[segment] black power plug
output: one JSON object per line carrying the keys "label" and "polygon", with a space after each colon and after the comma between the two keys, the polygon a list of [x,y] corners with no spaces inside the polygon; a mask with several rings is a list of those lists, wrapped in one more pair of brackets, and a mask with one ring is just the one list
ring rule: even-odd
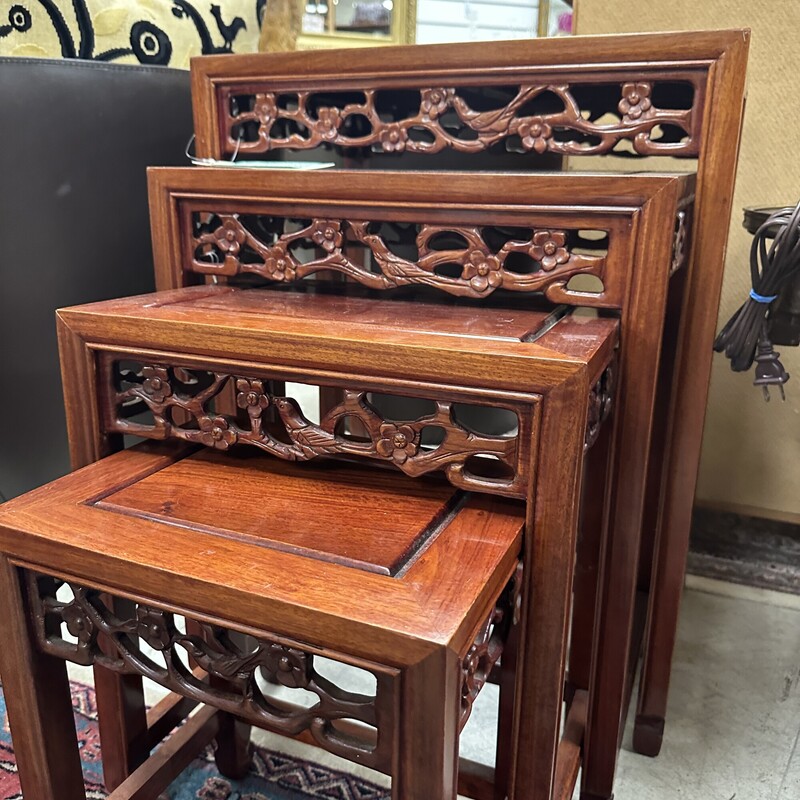
{"label": "black power plug", "polygon": [[783,386],[789,379],[789,375],[779,359],[780,354],[774,350],[771,342],[767,339],[761,339],[758,344],[755,359],[755,378],[753,382],[755,386],[761,386],[766,402],[770,401],[769,386],[779,386],[783,401],[785,401],[785,392]]}

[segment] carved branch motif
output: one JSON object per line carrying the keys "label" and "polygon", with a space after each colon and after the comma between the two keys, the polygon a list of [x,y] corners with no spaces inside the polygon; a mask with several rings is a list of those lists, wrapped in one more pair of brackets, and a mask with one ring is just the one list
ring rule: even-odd
{"label": "carved branch motif", "polygon": [[[415,260],[404,258],[392,251],[383,237],[371,231],[372,222],[315,218],[299,231],[270,234],[256,233],[237,214],[202,211],[197,218],[218,219],[220,224],[213,230],[193,235],[194,253],[190,267],[192,272],[232,276],[247,272],[275,282],[292,282],[327,269],[338,272],[372,289],[385,290],[412,285],[428,285],[457,296],[484,298],[499,288],[521,292],[544,291],[553,302],[563,302],[566,284],[573,275],[585,273],[603,278],[605,257],[571,253],[564,230],[535,229],[524,239],[509,238],[497,249],[487,244],[485,231],[478,227],[452,227],[422,224],[414,242],[418,254]],[[512,254],[526,262],[530,271],[515,271],[507,262]],[[296,251],[299,247],[316,250],[316,258],[302,262]],[[357,263],[350,248],[370,254],[370,266]],[[456,267],[460,272],[456,277],[441,272],[446,267]],[[434,240],[449,241],[448,249],[438,249]]]}
{"label": "carved branch motif", "polygon": [[612,410],[616,388],[617,361],[616,356],[606,368],[590,392],[589,401],[589,411],[585,441],[584,450],[591,448],[599,436],[602,426],[608,418]]}
{"label": "carved branch motif", "polygon": [[523,567],[519,562],[514,576],[499,598],[494,608],[479,630],[477,635],[462,663],[461,720],[461,728],[465,725],[470,716],[475,699],[487,681],[493,668],[499,661],[512,626],[517,624],[521,598]]}
{"label": "carved branch motif", "polygon": [[[636,155],[696,155],[699,146],[693,135],[696,93],[692,108],[660,109],[653,104],[654,82],[625,82],[598,86],[606,92],[619,92],[617,102],[601,109],[582,109],[576,97],[587,86],[564,83],[519,86],[514,97],[495,109],[480,111],[471,108],[466,98],[480,91],[466,87],[427,87],[419,89],[419,106],[415,111],[394,113],[388,121],[385,107],[378,111],[377,89],[369,88],[360,92],[363,102],[351,102],[354,93],[342,94],[342,102],[336,105],[336,95],[310,91],[288,92],[246,92],[228,87],[220,90],[220,109],[225,152],[247,151],[257,153],[280,149],[312,149],[326,143],[355,148],[368,147],[387,153],[405,152],[435,154],[447,148],[466,153],[479,153],[504,140],[507,148],[525,152],[588,155],[611,152],[622,140],[629,140]],[[664,125],[679,131],[679,135],[665,135]],[[601,122],[612,114],[614,121]]]}
{"label": "carved branch motif", "polygon": [[670,273],[671,275],[678,271],[684,264],[686,260],[688,247],[688,233],[687,210],[683,208],[677,212],[676,218],[673,248],[673,255]]}
{"label": "carved branch motif", "polygon": [[[97,664],[113,671],[142,675],[177,693],[234,714],[260,726],[291,736],[308,729],[320,746],[343,757],[384,769],[391,753],[390,730],[382,731],[378,711],[380,693],[387,688],[384,675],[376,671],[377,696],[360,695],[340,688],[315,670],[315,656],[300,645],[289,645],[265,635],[245,651],[224,627],[198,622],[203,636],[182,633],[172,612],[138,602],[126,613],[117,616],[99,590],[68,583],[73,599],[63,602],[55,596],[63,581],[26,571],[28,593],[36,637],[44,652],[86,666]],[[277,702],[262,689],[257,679],[260,672],[279,685],[317,696],[311,707]],[[377,729],[377,744],[340,735],[331,723],[341,719],[357,720]],[[224,681],[224,685],[210,685],[191,671],[190,659],[205,672]],[[143,651],[140,642],[147,644],[157,655]],[[64,639],[63,627],[72,640]]]}
{"label": "carved branch motif", "polygon": [[[271,394],[267,382],[257,379],[150,364],[142,367],[140,372],[124,371],[117,376],[114,391],[117,414],[110,428],[115,431],[157,439],[174,438],[223,450],[238,444],[248,444],[285,460],[306,461],[321,456],[341,455],[360,456],[390,462],[412,478],[441,468],[449,481],[458,487],[514,495],[525,473],[518,463],[518,436],[495,436],[481,435],[465,428],[456,419],[451,401],[436,401],[435,413],[407,422],[386,421],[369,402],[365,390],[344,389],[342,402],[328,412],[318,425],[307,420],[295,399]],[[473,473],[465,462],[478,454],[498,460],[514,472],[510,478],[483,477]],[[216,413],[212,408],[213,400],[227,388],[235,389],[236,406],[245,413],[238,419],[230,415]],[[122,410],[138,401],[147,405],[153,416],[153,424],[147,425],[124,418]],[[421,442],[423,430],[429,427],[441,428],[444,439],[437,446],[425,447]],[[357,421],[366,436],[343,435],[345,420]],[[176,423],[176,416],[188,421]]]}

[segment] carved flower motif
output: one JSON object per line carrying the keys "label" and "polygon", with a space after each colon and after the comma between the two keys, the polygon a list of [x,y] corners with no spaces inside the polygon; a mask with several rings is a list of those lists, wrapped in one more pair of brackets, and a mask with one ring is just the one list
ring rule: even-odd
{"label": "carved flower motif", "polygon": [[342,119],[339,109],[331,107],[323,107],[318,110],[317,114],[318,122],[315,128],[321,137],[326,140],[335,140],[338,134]]}
{"label": "carved flower motif", "polygon": [[277,105],[274,93],[259,93],[255,95],[254,112],[262,125],[267,126],[271,124],[277,117]]}
{"label": "carved flower motif", "polygon": [[278,281],[292,281],[296,276],[296,271],[294,266],[287,253],[286,249],[281,243],[270,248],[264,260],[264,266],[271,279]]}
{"label": "carved flower motif", "polygon": [[645,83],[627,83],[622,86],[622,98],[618,105],[618,109],[623,116],[623,120],[629,122],[634,122],[641,118],[652,106],[650,98],[651,88],[649,84]]}
{"label": "carved flower motif", "polygon": [[478,674],[483,664],[485,651],[473,644],[462,662],[462,670],[464,680],[462,686],[462,700],[470,707],[481,687],[480,678]]}
{"label": "carved flower motif", "polygon": [[144,379],[142,385],[143,390],[155,403],[163,403],[166,398],[172,395],[172,390],[169,380],[168,370],[163,367],[147,365],[142,368],[142,375]]}
{"label": "carved flower motif", "polygon": [[343,238],[341,230],[341,224],[337,221],[319,220],[315,221],[311,235],[312,241],[318,246],[330,253],[340,248],[342,244]]}
{"label": "carved flower motif", "polygon": [[501,285],[503,280],[502,265],[497,257],[481,249],[475,249],[470,252],[463,274],[464,279],[469,280],[471,286],[475,291],[484,292],[490,287],[497,288]]}
{"label": "carved flower motif", "polygon": [[385,152],[404,152],[408,138],[408,132],[398,123],[389,123],[380,133],[380,141]]}
{"label": "carved flower motif", "polygon": [[264,662],[265,669],[281,684],[290,688],[303,688],[307,686],[310,680],[310,671],[311,663],[307,654],[303,651],[278,644],[271,644],[267,651]]}
{"label": "carved flower motif", "polygon": [[218,228],[214,232],[214,236],[216,241],[216,245],[222,252],[234,255],[239,252],[241,245],[246,241],[246,235],[244,230],[238,222],[233,218],[226,218]]}
{"label": "carved flower motif", "polygon": [[522,142],[522,146],[527,150],[533,150],[538,153],[542,153],[546,151],[548,146],[548,141],[552,135],[552,127],[541,117],[537,116],[521,121],[517,130]]}
{"label": "carved flower motif", "polygon": [[167,617],[163,611],[139,605],[136,610],[137,624],[137,634],[151,647],[156,650],[162,651],[168,648],[171,641],[171,633]]}
{"label": "carved flower motif", "polygon": [[454,89],[437,88],[421,90],[421,100],[420,109],[424,115],[431,119],[436,119],[446,111],[455,95]]}
{"label": "carved flower motif", "polygon": [[224,417],[218,416],[213,418],[209,417],[202,417],[199,421],[201,433],[200,440],[204,445],[215,448],[225,450],[236,443],[238,437],[236,431],[231,429],[227,420]]}
{"label": "carved flower motif", "polygon": [[566,236],[562,231],[537,231],[533,237],[533,244],[530,250],[531,257],[538,261],[545,271],[552,271],[556,266],[567,262],[570,256],[569,252],[565,247]]}
{"label": "carved flower motif", "polygon": [[269,397],[265,391],[262,380],[250,380],[241,378],[236,380],[237,398],[237,404],[239,408],[246,409],[251,417],[255,417],[259,416],[262,410],[266,409],[269,405]]}
{"label": "carved flower motif", "polygon": [[407,425],[396,425],[392,423],[383,423],[379,428],[380,438],[376,444],[377,453],[385,458],[391,458],[396,464],[403,464],[409,457],[413,457],[418,449],[417,437],[413,428]]}
{"label": "carved flower motif", "polygon": [[86,644],[90,642],[93,636],[94,630],[93,624],[85,612],[78,606],[74,604],[70,604],[64,608],[61,614],[69,633],[76,638],[81,643]]}

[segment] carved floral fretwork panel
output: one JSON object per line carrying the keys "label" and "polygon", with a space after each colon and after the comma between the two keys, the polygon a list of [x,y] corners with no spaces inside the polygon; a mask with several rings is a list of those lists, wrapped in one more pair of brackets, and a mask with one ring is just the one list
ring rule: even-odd
{"label": "carved floral fretwork panel", "polygon": [[[223,450],[243,443],[289,461],[305,461],[324,456],[357,456],[384,461],[413,478],[439,469],[457,487],[513,496],[524,496],[528,468],[521,456],[518,427],[505,435],[484,435],[463,425],[458,419],[453,402],[443,400],[431,401],[433,412],[409,421],[387,419],[370,403],[368,391],[344,388],[341,401],[324,415],[318,425],[308,419],[295,399],[271,392],[270,382],[257,378],[156,364],[122,366],[108,358],[103,362],[112,399],[112,413],[106,423],[107,430],[162,440],[174,438]],[[217,398],[235,403],[236,413],[222,413],[216,405]],[[148,409],[153,422],[137,421],[136,413]]]}
{"label": "carved floral fretwork panel", "polygon": [[191,256],[185,263],[191,272],[224,276],[251,275],[274,282],[289,283],[323,271],[336,272],[369,288],[383,290],[415,285],[429,286],[461,297],[484,298],[500,288],[516,292],[544,292],[552,302],[574,302],[576,294],[565,287],[574,275],[589,274],[603,280],[606,264],[605,249],[588,252],[579,232],[545,228],[520,228],[447,226],[429,224],[405,225],[325,218],[293,220],[263,215],[203,211],[191,214]]}
{"label": "carved floral fretwork panel", "polygon": [[613,407],[616,391],[618,362],[615,356],[592,388],[589,398],[589,410],[585,440],[585,450],[591,448],[598,438],[603,425],[609,417]]}
{"label": "carved floral fretwork panel", "polygon": [[[43,651],[85,666],[97,664],[117,672],[140,674],[177,693],[234,714],[259,726],[292,736],[308,730],[321,747],[355,761],[389,772],[392,748],[392,718],[383,721],[381,708],[392,709],[393,677],[380,669],[364,670],[374,676],[376,689],[374,696],[355,693],[335,684],[315,669],[317,656],[298,643],[291,643],[266,635],[244,640],[223,627],[194,621],[193,631],[202,631],[202,635],[190,634],[178,616],[151,604],[128,602],[109,604],[107,596],[94,589],[25,571],[35,634]],[[337,720],[355,720],[377,731],[377,737],[367,736],[362,740],[340,734],[335,725]],[[264,674],[271,683],[297,692],[298,703],[275,698],[260,677]],[[219,680],[210,685],[193,670],[194,665]],[[301,701],[311,696],[312,704]]]}
{"label": "carved floral fretwork panel", "polygon": [[438,153],[447,148],[464,153],[480,153],[500,144],[510,151],[570,155],[591,155],[623,150],[639,156],[660,155],[696,156],[699,151],[699,92],[694,77],[678,81],[629,81],[593,83],[557,83],[475,87],[433,84],[415,90],[366,88],[360,91],[267,91],[267,87],[219,88],[219,104],[223,152],[260,153],[284,148],[302,150],[329,144],[388,153]]}
{"label": "carved floral fretwork panel", "polygon": [[480,628],[472,645],[462,661],[461,722],[462,727],[469,719],[475,699],[489,678],[493,668],[498,662],[502,654],[512,627],[518,623],[521,600],[523,569],[521,561],[513,577],[499,598],[495,606]]}

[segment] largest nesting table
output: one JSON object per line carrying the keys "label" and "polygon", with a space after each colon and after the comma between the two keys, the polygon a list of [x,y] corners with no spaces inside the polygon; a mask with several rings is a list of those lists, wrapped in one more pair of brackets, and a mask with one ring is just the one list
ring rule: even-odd
{"label": "largest nesting table", "polygon": [[[640,169],[670,169],[674,158],[689,160],[698,175],[696,202],[685,214],[694,239],[686,262],[686,293],[672,300],[661,340],[666,357],[662,371],[652,448],[638,468],[638,478],[617,477],[603,599],[603,637],[618,660],[599,665],[603,689],[586,766],[587,796],[607,797],[611,794],[617,754],[637,660],[644,653],[633,747],[653,756],[660,750],[698,467],[726,245],[743,112],[749,29],[579,37],[496,43],[451,44],[354,51],[199,58],[192,63],[197,155],[212,158],[273,157],[285,149],[327,159],[324,148],[343,147],[348,163],[397,168],[544,170],[568,156],[571,168],[608,170],[610,157],[626,158]],[[648,303],[634,300],[634,319],[662,330]]]}

